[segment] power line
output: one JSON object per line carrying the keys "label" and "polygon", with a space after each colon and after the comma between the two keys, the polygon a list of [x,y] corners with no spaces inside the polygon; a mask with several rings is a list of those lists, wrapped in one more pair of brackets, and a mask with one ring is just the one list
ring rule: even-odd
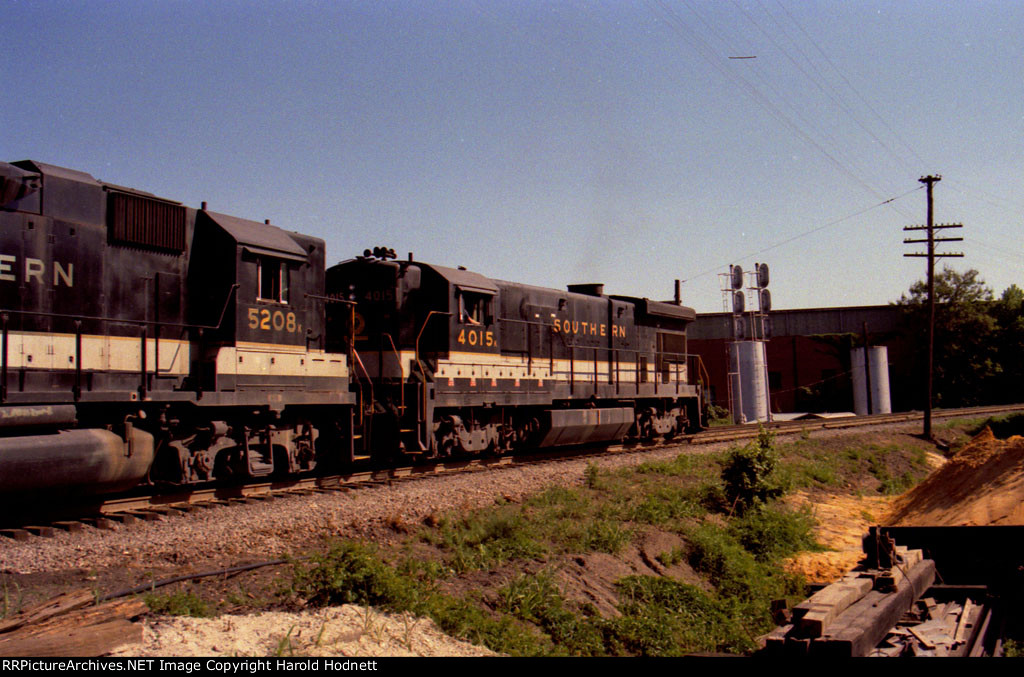
{"label": "power line", "polygon": [[[755,257],[809,235],[816,233],[843,222],[861,215],[878,208],[889,204],[918,191],[923,189],[922,185],[899,195],[889,198],[878,203],[834,220],[771,245],[754,252],[745,255],[736,259],[741,261]],[[717,272],[731,264],[727,262],[701,272],[688,278],[683,281],[690,281]]]}
{"label": "power line", "polygon": [[[648,5],[660,9],[668,27],[681,38],[692,45],[704,60],[727,79],[732,80],[752,99],[776,119],[809,145],[815,148],[838,169],[870,194],[877,198],[882,197],[882,193],[871,186],[791,119],[768,97],[759,90],[748,80],[741,75],[723,65],[728,60],[695,31],[691,29],[679,14],[663,0],[647,0],[657,5]],[[686,2],[687,7],[694,16],[703,23],[708,24],[697,10]]]}

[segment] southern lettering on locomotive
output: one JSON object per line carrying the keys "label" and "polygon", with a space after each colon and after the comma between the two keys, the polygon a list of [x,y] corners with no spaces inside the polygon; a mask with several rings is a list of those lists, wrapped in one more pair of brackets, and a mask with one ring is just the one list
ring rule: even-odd
{"label": "southern lettering on locomotive", "polygon": [[550,445],[613,440],[632,432],[636,436],[672,435],[701,425],[700,386],[691,382],[684,330],[695,317],[692,308],[640,298],[605,296],[599,285],[575,285],[565,292],[491,279],[461,268],[453,269],[412,260],[401,261],[369,253],[333,267],[327,273],[328,294],[350,294],[360,330],[355,346],[359,368],[382,404],[371,418],[371,427],[388,429],[385,442],[396,453],[437,455],[504,451],[518,445]]}

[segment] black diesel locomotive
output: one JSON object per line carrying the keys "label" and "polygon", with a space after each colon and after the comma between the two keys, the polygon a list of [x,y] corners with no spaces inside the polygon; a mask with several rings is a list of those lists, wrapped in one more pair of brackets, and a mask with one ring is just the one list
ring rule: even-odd
{"label": "black diesel locomotive", "polygon": [[323,295],[325,250],[322,240],[283,231],[277,227],[207,211],[97,180],[85,173],[27,161],[0,165],[0,479],[0,497],[18,492],[57,488],[102,492],[146,482],[194,483],[213,479],[281,474],[309,469],[325,458],[322,448],[337,456],[351,457],[353,394],[350,390],[347,356],[326,351]]}
{"label": "black diesel locomotive", "polygon": [[[571,285],[567,292],[490,279],[473,272],[412,261],[394,261],[394,251],[379,248],[327,270],[327,296],[356,303],[349,329],[328,334],[354,337],[353,382],[358,389],[372,389],[373,412],[361,414],[363,427],[374,449],[442,456],[458,453],[504,452],[518,445],[539,447],[612,441],[629,435],[644,439],[675,434],[701,427],[701,391],[690,378],[697,361],[686,353],[686,326],[696,318],[693,310],[682,305],[622,296],[605,296],[601,285]],[[328,306],[331,328],[345,316]]]}
{"label": "black diesel locomotive", "polygon": [[212,212],[94,179],[89,174],[35,162],[0,163],[0,498],[46,489],[99,494],[145,483],[188,484],[350,467],[354,463],[507,451],[518,446],[550,446],[674,434],[701,425],[701,390],[693,378],[696,362],[686,353],[686,327],[695,313],[680,304],[604,295],[598,285],[577,285],[564,292],[492,280],[471,272],[394,259],[393,252],[367,254],[325,270],[325,242],[270,225]]}

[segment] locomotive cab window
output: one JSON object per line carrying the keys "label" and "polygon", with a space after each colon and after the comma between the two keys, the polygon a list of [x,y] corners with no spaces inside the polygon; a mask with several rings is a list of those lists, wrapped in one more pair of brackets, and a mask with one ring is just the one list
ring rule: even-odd
{"label": "locomotive cab window", "polygon": [[281,260],[268,257],[258,257],[257,262],[258,292],[258,300],[282,303],[288,303],[289,281],[289,272],[287,263]]}
{"label": "locomotive cab window", "polygon": [[491,296],[475,292],[461,291],[459,298],[459,312],[460,322],[464,324],[483,326],[491,324],[491,316],[490,312]]}

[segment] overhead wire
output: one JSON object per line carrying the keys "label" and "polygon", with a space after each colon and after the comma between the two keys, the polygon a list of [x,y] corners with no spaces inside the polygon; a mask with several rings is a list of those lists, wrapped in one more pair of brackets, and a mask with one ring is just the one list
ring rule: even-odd
{"label": "overhead wire", "polygon": [[[880,207],[888,205],[908,195],[924,189],[923,185],[898,195],[894,196],[853,213],[844,216],[758,250],[739,257],[733,261],[740,261],[747,260],[807,236],[811,235],[848,220],[864,214]],[[687,278],[684,282],[693,280],[720,271],[733,262],[728,262],[700,272]]]}
{"label": "overhead wire", "polygon": [[[693,47],[700,57],[725,78],[733,82],[751,99],[796,136],[815,149],[843,174],[873,197],[880,199],[885,195],[870,184],[832,151],[826,148],[812,135],[816,132],[805,131],[771,99],[740,73],[723,65],[728,60],[696,31],[692,29],[676,11],[663,0],[647,0],[647,4],[655,14],[660,14],[669,30]],[[706,27],[710,26],[709,22],[688,2],[683,1],[684,6]],[[712,26],[708,29],[720,40],[724,40],[716,30]],[[777,96],[781,101],[787,97]]]}
{"label": "overhead wire", "polygon": [[[738,0],[733,0],[733,3],[752,25],[774,45],[777,50],[809,81],[830,101],[847,116],[876,143],[883,148],[899,162],[903,161],[889,146],[862,122],[853,109],[838,90],[831,85],[797,42],[790,38],[793,46],[816,73],[816,76],[809,73],[780,41],[755,18]],[[780,33],[788,37],[788,33],[777,17],[773,15],[759,2],[760,6],[767,16],[776,24]],[[907,169],[913,169],[908,164]]]}
{"label": "overhead wire", "polygon": [[922,166],[927,163],[916,150],[907,143],[901,137],[877,110],[871,104],[836,65],[828,55],[786,7],[782,4],[781,0],[776,0],[776,2],[789,19],[814,47],[824,60],[841,79],[844,83],[864,105],[901,145],[913,155]]}

